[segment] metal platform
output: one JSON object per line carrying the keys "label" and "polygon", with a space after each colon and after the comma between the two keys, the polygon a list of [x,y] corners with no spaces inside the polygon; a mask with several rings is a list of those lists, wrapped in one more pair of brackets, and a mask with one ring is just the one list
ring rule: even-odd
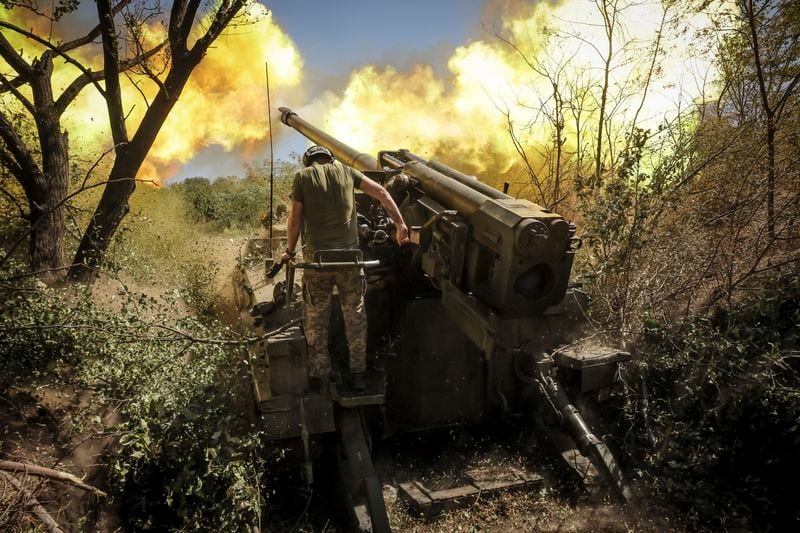
{"label": "metal platform", "polygon": [[330,391],[331,399],[343,407],[350,408],[354,408],[372,405],[382,405],[385,403],[386,391],[386,379],[383,372],[372,370],[367,370],[365,379],[367,387],[362,391],[353,391],[349,390],[346,384],[349,376],[345,374],[342,378],[343,384],[331,384]]}
{"label": "metal platform", "polygon": [[631,358],[629,353],[615,348],[611,348],[599,345],[579,345],[557,351],[552,358],[557,367],[573,371],[579,380],[581,392],[587,392],[612,385],[617,382],[620,363],[627,361]]}

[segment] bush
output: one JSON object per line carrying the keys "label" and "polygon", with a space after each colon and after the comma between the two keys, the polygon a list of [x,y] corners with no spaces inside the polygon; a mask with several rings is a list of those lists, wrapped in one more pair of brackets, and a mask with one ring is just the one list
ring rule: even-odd
{"label": "bush", "polygon": [[654,320],[647,321],[641,359],[626,380],[630,383],[645,383],[649,392],[630,404],[630,436],[628,444],[640,466],[639,472],[660,501],[669,501],[680,510],[692,528],[718,529],[743,527],[757,530],[793,528],[800,519],[793,493],[786,490],[786,482],[800,477],[800,459],[796,454],[800,441],[800,281],[788,280],[713,316],[694,319],[676,334],[666,331]]}
{"label": "bush", "polygon": [[[189,215],[192,220],[207,224],[209,228],[218,231],[229,229],[248,229],[258,227],[262,216],[269,211],[269,169],[264,165],[259,167],[247,166],[245,178],[225,177],[218,178],[212,182],[205,178],[190,178],[170,187],[182,194],[185,199]],[[273,195],[274,209],[279,204],[288,202],[292,176],[298,167],[294,164],[277,160],[275,170]]]}
{"label": "bush", "polygon": [[235,413],[241,412],[241,384],[236,380],[245,357],[242,346],[207,339],[230,340],[229,331],[191,317],[177,318],[176,298],[156,299],[120,291],[101,308],[86,291],[78,289],[44,289],[31,282],[11,288],[3,288],[0,310],[0,391],[38,376],[42,381],[67,380],[77,388],[94,390],[107,405],[117,405],[124,421],[117,426],[98,429],[120,435],[115,455],[111,458],[110,495],[123,512],[123,526],[132,529],[154,528],[184,530],[240,530],[255,522],[259,512],[259,474],[254,452],[260,436]]}

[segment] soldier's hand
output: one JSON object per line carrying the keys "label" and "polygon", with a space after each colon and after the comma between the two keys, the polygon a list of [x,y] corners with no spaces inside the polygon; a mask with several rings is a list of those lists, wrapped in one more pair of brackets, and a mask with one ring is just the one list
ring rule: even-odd
{"label": "soldier's hand", "polygon": [[398,244],[405,244],[409,242],[409,232],[408,228],[405,224],[401,224],[396,227],[396,240]]}
{"label": "soldier's hand", "polygon": [[280,258],[280,263],[282,264],[287,263],[294,260],[296,255],[297,254],[289,254],[288,252],[284,252]]}

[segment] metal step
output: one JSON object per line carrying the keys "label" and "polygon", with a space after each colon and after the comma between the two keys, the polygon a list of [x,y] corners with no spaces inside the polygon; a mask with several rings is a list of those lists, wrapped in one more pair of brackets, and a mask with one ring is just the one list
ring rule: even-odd
{"label": "metal step", "polygon": [[500,493],[540,487],[545,482],[540,475],[514,466],[489,466],[466,471],[462,476],[444,476],[431,479],[409,481],[398,484],[398,497],[408,505],[413,512],[427,519],[435,518],[444,511],[461,508],[471,505],[478,499]]}
{"label": "metal step", "polygon": [[386,379],[384,373],[380,371],[371,369],[366,371],[366,389],[362,391],[350,391],[347,386],[349,374],[344,371],[341,377],[342,384],[335,385],[333,383],[330,390],[331,399],[343,407],[350,408],[354,408],[372,405],[384,405],[386,396]]}

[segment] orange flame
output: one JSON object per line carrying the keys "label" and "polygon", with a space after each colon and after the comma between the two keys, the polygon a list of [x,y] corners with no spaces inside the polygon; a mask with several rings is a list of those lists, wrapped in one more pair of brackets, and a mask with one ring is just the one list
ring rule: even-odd
{"label": "orange flame", "polygon": [[[139,173],[139,178],[160,183],[172,177],[182,164],[190,160],[203,148],[216,144],[228,151],[251,148],[269,135],[266,106],[265,61],[270,63],[270,81],[274,99],[290,103],[296,98],[302,77],[302,60],[293,42],[274,21],[269,10],[259,3],[253,3],[233,27],[219,37],[190,77],[177,103],[171,112]],[[88,158],[109,148],[110,136],[105,102],[99,92],[90,87],[84,90],[68,109],[63,118],[64,127],[70,132],[70,143],[73,150]],[[122,78],[123,104],[128,114],[127,129],[131,136],[159,88],[154,82],[137,73],[129,72],[130,78]],[[79,73],[76,68],[59,60],[54,67],[53,85],[58,95]],[[102,68],[102,53],[99,46],[79,48],[69,54],[94,71]],[[2,12],[3,18],[12,19],[20,25],[46,35],[49,31],[41,17],[26,16],[24,11]],[[15,48],[27,51],[25,57],[30,61],[44,50],[24,37],[5,31]],[[154,23],[144,28],[144,39],[150,46],[165,39],[164,25]],[[199,25],[206,28],[209,21],[205,19]]]}
{"label": "orange flame", "polygon": [[188,161],[203,147],[216,143],[229,152],[237,147],[264,140],[268,134],[265,79],[265,62],[269,61],[272,98],[283,101],[292,100],[292,89],[300,83],[302,75],[302,61],[292,41],[274,22],[269,11],[262,4],[254,3],[247,14],[248,23],[221,36],[193,73],[178,102],[172,111],[148,158],[154,166]]}
{"label": "orange flame", "polygon": [[[520,158],[508,130],[513,127],[522,147],[530,147],[533,154],[552,143],[553,81],[557,82],[563,98],[575,97],[579,88],[584,90],[582,136],[590,141],[596,136],[604,56],[609,46],[601,15],[593,3],[582,0],[567,0],[561,3],[508,4],[497,34],[517,48],[497,38],[488,38],[457,48],[447,64],[453,78],[440,80],[429,66],[416,66],[406,73],[387,67],[366,66],[352,73],[348,86],[340,96],[325,95],[324,125],[335,136],[364,152],[405,147],[425,157],[438,157],[472,171],[507,172]],[[685,46],[677,28],[660,22],[671,17],[661,2],[645,3],[623,1],[612,44],[614,55],[610,74],[609,103],[605,114],[613,142],[620,142],[635,116],[639,125],[650,129],[702,96],[703,85],[690,83],[693,75],[707,79],[713,72],[711,51],[701,55]],[[661,39],[656,65],[646,93],[643,86],[652,58],[652,48],[660,31]],[[563,142],[573,143],[577,129],[567,115]],[[691,22],[695,27],[710,27],[710,20],[698,14]],[[319,109],[318,102],[308,108]]]}

